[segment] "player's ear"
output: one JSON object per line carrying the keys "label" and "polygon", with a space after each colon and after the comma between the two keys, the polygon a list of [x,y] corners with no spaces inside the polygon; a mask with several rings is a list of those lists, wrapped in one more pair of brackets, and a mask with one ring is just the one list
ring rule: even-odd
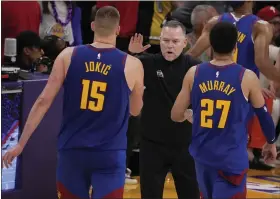
{"label": "player's ear", "polygon": [[91,29],[94,33],[94,21],[92,21],[91,24]]}
{"label": "player's ear", "polygon": [[184,48],[187,46],[188,42],[187,37],[185,35],[184,44]]}
{"label": "player's ear", "polygon": [[116,32],[117,37],[118,36],[120,32],[120,26],[118,26]]}

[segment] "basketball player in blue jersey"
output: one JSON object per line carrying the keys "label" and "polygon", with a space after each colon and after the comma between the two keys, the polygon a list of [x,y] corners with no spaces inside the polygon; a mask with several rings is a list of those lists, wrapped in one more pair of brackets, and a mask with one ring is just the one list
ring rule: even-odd
{"label": "basketball player in blue jersey", "polygon": [[62,125],[58,140],[57,186],[59,199],[82,199],[89,198],[89,190],[92,185],[92,198],[122,198],[125,180],[126,160],[126,134],[128,126],[128,119],[130,114],[136,116],[140,113],[143,104],[142,97],[144,89],[143,80],[143,66],[139,60],[115,48],[116,38],[120,29],[119,25],[120,15],[114,7],[101,7],[97,13],[94,21],[91,25],[95,35],[93,44],[67,48],[58,57],[55,61],[52,72],[45,88],[35,103],[31,111],[18,144],[3,156],[3,161],[7,168],[14,158],[21,153],[28,140],[44,116],[61,87],[64,87],[63,118]]}
{"label": "basketball player in blue jersey", "polygon": [[233,59],[236,63],[240,64],[256,73],[259,78],[259,72],[260,72],[269,79],[276,82],[280,82],[280,69],[277,70],[273,65],[269,58],[269,45],[271,42],[273,35],[272,27],[268,22],[261,20],[256,16],[252,14],[254,2],[250,0],[251,1],[232,1],[228,2],[233,8],[233,12],[224,14],[213,18],[205,25],[203,32],[201,36],[193,47],[187,53],[194,57],[200,56],[210,45],[209,36],[211,29],[217,22],[222,21],[226,21],[236,25],[238,32],[237,46]]}
{"label": "basketball player in blue jersey", "polygon": [[259,81],[255,73],[250,70],[246,69],[232,61],[232,55],[235,51],[236,43],[238,36],[237,29],[233,24],[226,22],[221,22],[214,25],[210,33],[210,41],[214,56],[213,60],[193,67],[189,70],[184,79],[182,89],[177,98],[172,109],[171,118],[175,121],[180,122],[191,119],[188,108],[192,103],[193,113],[193,118],[192,141],[189,150],[195,161],[197,178],[203,198],[246,198],[246,175],[248,168],[247,141],[247,121],[250,108],[252,105],[260,121],[267,140],[263,150],[264,157],[266,162],[272,162],[276,159],[275,134],[275,127],[272,119],[266,108]]}

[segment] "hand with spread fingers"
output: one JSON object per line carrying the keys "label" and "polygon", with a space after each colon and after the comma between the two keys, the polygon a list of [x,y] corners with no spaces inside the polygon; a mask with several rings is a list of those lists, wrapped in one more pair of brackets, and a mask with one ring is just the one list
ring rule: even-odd
{"label": "hand with spread fingers", "polygon": [[143,46],[143,36],[141,34],[137,34],[137,32],[135,35],[131,37],[128,49],[130,51],[128,52],[135,53],[141,53],[145,51],[146,50],[152,46],[150,44]]}

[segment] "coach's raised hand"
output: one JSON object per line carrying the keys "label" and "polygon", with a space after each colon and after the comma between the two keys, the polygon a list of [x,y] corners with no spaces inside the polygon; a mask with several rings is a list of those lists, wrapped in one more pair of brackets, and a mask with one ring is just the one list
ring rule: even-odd
{"label": "coach's raised hand", "polygon": [[143,46],[143,36],[140,34],[135,33],[135,35],[131,37],[128,49],[130,51],[128,52],[135,53],[141,53],[145,51],[146,50],[152,46],[150,44]]}

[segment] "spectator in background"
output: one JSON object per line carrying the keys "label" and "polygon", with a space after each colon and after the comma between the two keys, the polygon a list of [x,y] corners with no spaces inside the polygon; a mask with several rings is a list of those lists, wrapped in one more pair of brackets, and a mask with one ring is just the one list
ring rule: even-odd
{"label": "spectator in background", "polygon": [[52,60],[54,61],[58,55],[59,55],[61,51],[67,47],[66,42],[62,39],[57,36],[53,35],[49,35],[51,36],[46,36],[43,41],[43,45],[44,55],[48,57]]}
{"label": "spectator in background", "polygon": [[154,4],[154,12],[152,17],[152,21],[150,29],[149,42],[151,45],[151,46],[148,50],[149,53],[159,53],[160,51],[160,42],[159,38],[161,33],[161,28],[164,21],[167,15],[171,12],[178,7],[182,6],[182,3],[178,1],[155,1]]}
{"label": "spectator in background", "polygon": [[60,53],[61,51],[67,47],[66,42],[60,38],[54,35],[49,35],[51,36],[46,36],[43,41],[42,47],[44,52],[44,56],[35,61],[36,71],[45,73],[50,74],[52,70],[53,64],[56,58]]}
{"label": "spectator in background", "polygon": [[[191,17],[191,22],[193,29],[191,33],[187,34],[187,39],[188,43],[186,49],[187,50],[194,46],[194,45],[199,37],[201,36],[204,26],[207,22],[209,20],[213,17],[216,16],[218,16],[218,13],[215,8],[209,5],[197,5],[192,12]],[[211,57],[211,48],[209,48],[198,57],[202,62],[210,61]]]}
{"label": "spectator in background", "polygon": [[87,44],[92,43],[93,38],[94,34],[91,28],[91,24],[92,20],[89,16],[92,14],[92,7],[96,5],[96,1],[76,1],[77,6],[81,9],[81,24],[82,36],[83,44]]}
{"label": "spectator in background", "polygon": [[275,39],[280,36],[280,13],[275,7],[271,6],[267,6],[258,11],[257,16],[262,19],[270,23],[273,27],[273,38],[272,43],[275,44]]}
{"label": "spectator in background", "polygon": [[47,73],[45,74],[50,74],[54,62],[49,58],[45,56],[44,56],[42,57],[41,57],[34,62],[34,64],[36,72]]}
{"label": "spectator in background", "polygon": [[[34,32],[38,34],[39,33],[39,29],[40,21],[41,16],[39,3],[35,1],[16,1],[18,2],[10,1],[2,1],[1,4],[2,7],[1,12],[2,10],[1,17],[2,24],[1,31],[2,35],[1,36],[1,43],[3,47],[4,45],[5,38],[14,38],[23,31],[29,30]],[[2,46],[2,53],[1,55],[3,56],[4,49]]]}
{"label": "spectator in background", "polygon": [[55,35],[61,38],[66,41],[69,45],[73,46],[82,44],[81,27],[80,20],[81,22],[81,12],[80,8],[76,6],[74,2],[70,1],[44,1],[40,3],[42,11],[42,21],[41,21],[39,34],[41,38],[50,35]]}
{"label": "spectator in background", "polygon": [[190,33],[192,30],[191,18],[191,14],[194,8],[199,5],[210,5],[214,7],[219,14],[223,14],[225,12],[231,11],[231,7],[226,4],[222,1],[185,1],[183,5],[172,12],[172,18],[177,20],[181,22],[186,27],[187,33]]}
{"label": "spectator in background", "polygon": [[25,31],[23,32],[22,32],[16,37],[17,41],[17,63],[19,67],[23,70],[29,71],[33,71],[34,69],[34,64],[44,53],[42,49],[42,42],[40,38],[37,33],[30,31]]}
{"label": "spectator in background", "polygon": [[130,41],[130,37],[134,35],[136,31],[136,26],[138,18],[138,15],[139,1],[123,1],[125,2],[119,1],[97,1],[96,6],[97,11],[100,8],[104,6],[112,6],[116,8],[119,12],[121,17],[120,20],[120,32],[117,38],[117,42],[116,47],[123,51],[127,52],[128,50],[128,46]]}

